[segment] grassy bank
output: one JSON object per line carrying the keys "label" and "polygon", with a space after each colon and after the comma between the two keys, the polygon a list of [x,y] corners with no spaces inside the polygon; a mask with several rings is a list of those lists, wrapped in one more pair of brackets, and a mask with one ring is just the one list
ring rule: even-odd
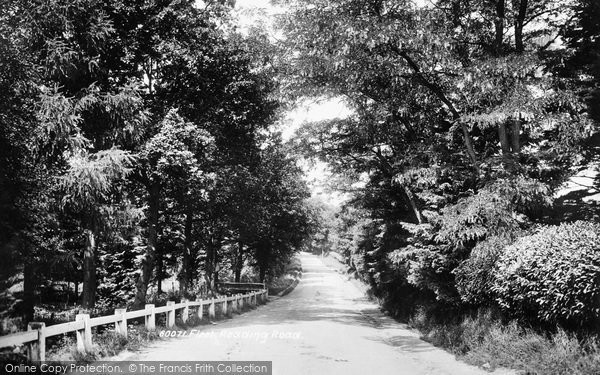
{"label": "grassy bank", "polygon": [[284,272],[281,276],[274,279],[270,281],[267,285],[269,291],[269,295],[279,295],[283,293],[287,294],[292,290],[299,281],[301,277],[302,271],[302,266],[300,261],[298,257],[294,256],[286,266]]}
{"label": "grassy bank", "polygon": [[540,375],[600,375],[600,342],[597,337],[591,336],[580,338],[561,329],[551,333],[541,333],[521,326],[515,322],[503,323],[489,311],[481,311],[474,316],[467,316],[452,322],[438,322],[434,315],[422,308],[410,318],[409,326],[420,331],[423,339],[435,345],[446,349],[463,358],[466,362],[486,368],[506,367],[518,370],[523,374]]}

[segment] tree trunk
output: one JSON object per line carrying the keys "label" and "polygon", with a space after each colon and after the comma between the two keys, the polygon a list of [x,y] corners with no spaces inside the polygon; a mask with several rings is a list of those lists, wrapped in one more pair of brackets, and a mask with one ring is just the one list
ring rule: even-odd
{"label": "tree trunk", "polygon": [[238,250],[236,255],[235,268],[235,282],[240,282],[243,265],[243,243],[240,239],[238,242]]}
{"label": "tree trunk", "polygon": [[83,259],[83,282],[82,305],[85,309],[92,309],[95,305],[96,283],[96,264],[95,260],[96,252],[96,237],[95,230],[87,229],[85,230],[86,240]]}
{"label": "tree trunk", "polygon": [[497,0],[496,7],[495,31],[494,49],[497,55],[501,55],[503,47],[504,28],[505,18],[505,0]]}
{"label": "tree trunk", "polygon": [[211,236],[211,237],[207,243],[205,265],[205,270],[207,277],[208,281],[208,286],[213,294],[216,289],[218,281],[218,272],[217,261],[218,263],[217,254],[217,245],[215,244],[214,233]]}
{"label": "tree trunk", "polygon": [[521,148],[520,143],[521,120],[520,118],[519,118],[512,120],[512,149],[513,153],[520,153]]}
{"label": "tree trunk", "polygon": [[265,282],[266,274],[266,268],[264,265],[260,265],[259,268],[259,282],[263,283]]}
{"label": "tree trunk", "polygon": [[35,268],[33,264],[29,262],[26,262],[23,271],[24,275],[23,296],[22,315],[25,323],[33,321],[34,315],[34,301],[36,285]]}
{"label": "tree trunk", "polygon": [[523,52],[524,50],[523,35],[523,26],[519,24],[515,21],[515,47],[517,52]]}
{"label": "tree trunk", "polygon": [[214,290],[213,280],[214,266],[215,251],[212,245],[212,240],[209,240],[206,250],[206,255],[204,268],[207,276],[208,285],[208,289],[212,291]]}
{"label": "tree trunk", "polygon": [[148,224],[147,233],[147,241],[146,252],[142,258],[141,273],[136,282],[136,290],[134,302],[134,308],[139,309],[143,308],[146,302],[146,296],[149,283],[152,277],[156,253],[158,234],[159,209],[160,197],[160,184],[155,181],[151,181],[149,188],[149,203],[147,220]]}
{"label": "tree trunk", "polygon": [[514,21],[515,35],[515,47],[517,52],[524,52],[523,33],[523,29],[526,15],[528,7],[528,0],[521,0],[519,1],[515,0],[513,3],[513,8],[518,11]]}
{"label": "tree trunk", "polygon": [[508,155],[510,152],[510,146],[508,138],[508,135],[505,122],[501,122],[498,127],[499,138],[502,152],[503,155]]}
{"label": "tree trunk", "polygon": [[193,216],[192,212],[188,208],[185,219],[184,234],[184,245],[182,261],[182,273],[180,279],[181,282],[180,289],[184,294],[188,293],[192,283],[192,269],[193,265],[192,254],[192,238],[193,220]]}
{"label": "tree trunk", "polygon": [[160,294],[159,295],[163,293],[162,284],[164,273],[164,264],[162,251],[159,250],[161,249],[157,249],[156,254],[156,274],[155,278],[157,286],[157,294]]}
{"label": "tree trunk", "polygon": [[214,272],[213,273],[213,280],[214,290],[216,290],[219,282],[219,270],[215,268]]}
{"label": "tree trunk", "polygon": [[256,259],[259,269],[259,276],[260,282],[265,282],[266,277],[268,273],[269,269],[270,248],[267,242],[262,243],[258,243],[256,246]]}
{"label": "tree trunk", "polygon": [[465,145],[466,147],[467,153],[478,176],[479,176],[480,172],[479,164],[478,163],[471,136],[467,127],[464,123],[461,123],[461,128],[463,132],[463,136]]}
{"label": "tree trunk", "polygon": [[417,220],[418,224],[422,224],[424,221],[421,213],[417,206],[414,198],[414,194],[409,190],[407,186],[403,185],[403,188],[409,202]]}

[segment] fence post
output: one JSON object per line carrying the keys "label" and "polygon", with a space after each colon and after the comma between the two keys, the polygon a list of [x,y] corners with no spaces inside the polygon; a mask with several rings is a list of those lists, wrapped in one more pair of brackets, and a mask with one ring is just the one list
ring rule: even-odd
{"label": "fence post", "polygon": [[230,311],[232,313],[237,313],[237,306],[236,299],[235,295],[233,295],[231,296],[230,297],[231,306]]}
{"label": "fence post", "polygon": [[203,302],[201,298],[197,298],[197,301],[200,303],[198,307],[197,314],[198,318],[201,319],[203,318]]}
{"label": "fence post", "polygon": [[175,306],[175,302],[173,301],[167,301],[166,305],[171,307],[171,309],[166,312],[167,318],[167,328],[171,328],[175,326],[175,312],[176,314]]}
{"label": "fence post", "polygon": [[185,299],[182,301],[185,305],[184,309],[183,307],[182,316],[182,320],[184,323],[187,322],[189,314],[189,307],[188,302],[190,302],[186,299]]}
{"label": "fence post", "polygon": [[208,311],[208,317],[210,320],[214,320],[215,318],[215,305],[214,298],[210,300],[210,303]]}
{"label": "fence post", "polygon": [[38,334],[38,340],[28,343],[27,350],[27,355],[29,360],[33,362],[41,361],[45,361],[45,332],[44,334],[45,322],[29,322],[27,331],[37,330]]}
{"label": "fence post", "polygon": [[83,329],[76,331],[77,345],[77,351],[80,353],[91,353],[93,350],[92,340],[92,336],[90,322],[90,318],[89,314],[76,314],[76,321],[82,321],[84,325]]}
{"label": "fence post", "polygon": [[115,332],[119,335],[125,338],[127,338],[127,320],[125,316],[126,311],[125,307],[120,309],[115,309],[115,315],[117,316],[117,320],[115,323]]}
{"label": "fence post", "polygon": [[222,303],[222,310],[221,312],[223,317],[229,316],[228,315],[228,310],[227,306],[228,302],[226,296]]}
{"label": "fence post", "polygon": [[233,308],[233,304],[230,299],[230,297],[227,297],[225,301],[226,301],[225,303],[227,307],[227,317],[231,317],[232,316]]}
{"label": "fence post", "polygon": [[145,317],[145,326],[147,330],[155,330],[155,314],[154,310],[155,306],[154,304],[146,304],[145,307],[146,314]]}

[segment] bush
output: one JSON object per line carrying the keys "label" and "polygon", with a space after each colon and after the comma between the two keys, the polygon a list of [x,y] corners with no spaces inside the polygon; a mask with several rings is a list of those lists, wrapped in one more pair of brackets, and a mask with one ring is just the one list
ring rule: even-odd
{"label": "bush", "polygon": [[394,267],[401,271],[409,284],[421,289],[432,291],[438,300],[446,302],[455,302],[458,298],[458,294],[455,287],[454,276],[451,271],[457,266],[457,261],[454,256],[449,256],[443,247],[433,246],[416,246],[410,245],[401,249],[395,250],[389,253],[388,257]]}
{"label": "bush", "polygon": [[494,236],[477,244],[471,252],[469,258],[462,262],[453,272],[455,275],[456,285],[462,301],[475,305],[487,304],[495,299],[492,290],[495,281],[494,274],[497,262],[506,247],[512,243],[513,239],[509,236]]}
{"label": "bush", "polygon": [[493,290],[501,307],[514,316],[544,323],[561,324],[571,327],[588,327],[592,325],[598,326],[600,309],[600,224],[580,221],[556,226],[543,227],[535,234],[521,238],[507,248],[498,261]]}

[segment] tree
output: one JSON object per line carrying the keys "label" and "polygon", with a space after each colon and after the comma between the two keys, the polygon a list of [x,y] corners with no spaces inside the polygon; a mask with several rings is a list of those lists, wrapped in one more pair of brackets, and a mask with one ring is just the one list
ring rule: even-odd
{"label": "tree", "polygon": [[453,272],[466,259],[477,244],[504,231],[516,233],[543,219],[542,208],[548,205],[554,189],[569,176],[568,166],[582,162],[582,145],[595,131],[583,104],[577,96],[570,78],[550,73],[558,60],[571,52],[554,42],[563,29],[559,17],[571,18],[573,4],[553,1],[438,1],[421,6],[408,2],[338,0],[331,2],[325,7],[317,1],[284,1],[292,9],[280,22],[287,36],[282,44],[290,56],[281,67],[282,79],[301,96],[323,93],[344,98],[355,113],[348,118],[314,123],[302,131],[298,144],[309,156],[318,157],[329,163],[335,171],[356,181],[366,177],[365,187],[354,193],[353,205],[369,213],[369,224],[364,226],[363,257],[368,266],[365,271],[373,282],[377,293],[394,298],[387,288],[399,280],[447,302],[460,303]]}
{"label": "tree", "polygon": [[101,221],[109,219],[103,216],[102,203],[107,201],[110,193],[116,181],[123,178],[130,173],[134,158],[128,153],[117,149],[99,151],[91,155],[83,153],[70,159],[69,164],[69,170],[60,179],[61,188],[66,194],[63,199],[63,204],[68,206],[80,215],[85,235],[85,248],[83,254],[83,291],[82,304],[84,308],[93,308],[96,300],[96,262],[99,232],[102,226]]}
{"label": "tree", "polygon": [[254,252],[254,260],[259,272],[259,281],[264,282],[266,278],[283,270],[277,268],[285,265],[293,252],[300,248],[315,230],[315,213],[311,211],[307,201],[309,194],[306,184],[302,179],[302,173],[295,161],[286,151],[276,137],[263,149],[260,167],[257,174],[257,183],[253,190],[257,193],[259,199],[255,202],[257,211],[254,222],[254,239],[252,245]]}
{"label": "tree", "polygon": [[265,35],[255,31],[245,37],[230,24],[230,1],[185,1],[7,0],[0,11],[0,81],[4,88],[0,110],[0,188],[0,249],[7,262],[2,275],[3,287],[9,287],[15,274],[24,273],[24,311],[31,320],[38,286],[50,282],[84,283],[83,304],[85,308],[106,308],[113,304],[144,306],[150,287],[166,275],[178,273],[183,294],[193,298],[198,278],[203,274],[213,286],[230,272],[238,279],[258,264],[255,255],[260,252],[262,278],[275,272],[310,233],[309,213],[302,202],[307,193],[298,170],[269,129],[277,117],[280,104],[274,94],[279,84],[273,79],[273,49]]}
{"label": "tree", "polygon": [[[213,177],[202,169],[212,151],[213,138],[209,134],[192,123],[184,120],[175,110],[171,110],[160,124],[160,131],[149,140],[139,154],[140,164],[137,173],[136,179],[142,183],[147,191],[148,211],[147,215],[148,227],[146,252],[142,261],[142,276],[137,280],[136,305],[144,304],[147,289],[153,269],[156,255],[161,198],[167,188],[184,190],[179,195],[189,195],[188,199],[192,198],[192,191],[199,193],[207,188]],[[193,208],[189,199],[186,215],[192,215]],[[186,228],[186,241],[190,241],[191,228]],[[190,251],[189,243],[184,251]]]}
{"label": "tree", "polygon": [[[143,184],[147,191],[147,225],[148,229],[146,250],[142,263],[142,273],[136,283],[136,299],[134,304],[139,306],[145,303],[147,289],[154,267],[158,237],[158,230],[161,199],[167,188],[180,190],[179,196],[182,200],[187,198],[186,215],[190,215],[188,225],[191,225],[193,209],[191,201],[193,194],[202,194],[202,190],[206,190],[214,176],[204,171],[203,166],[211,156],[213,139],[209,134],[192,123],[184,120],[175,110],[171,110],[160,124],[160,131],[149,140],[139,154],[140,164],[135,178]],[[186,241],[190,241],[191,230],[188,226],[186,230]],[[191,251],[188,242],[184,251]]]}

